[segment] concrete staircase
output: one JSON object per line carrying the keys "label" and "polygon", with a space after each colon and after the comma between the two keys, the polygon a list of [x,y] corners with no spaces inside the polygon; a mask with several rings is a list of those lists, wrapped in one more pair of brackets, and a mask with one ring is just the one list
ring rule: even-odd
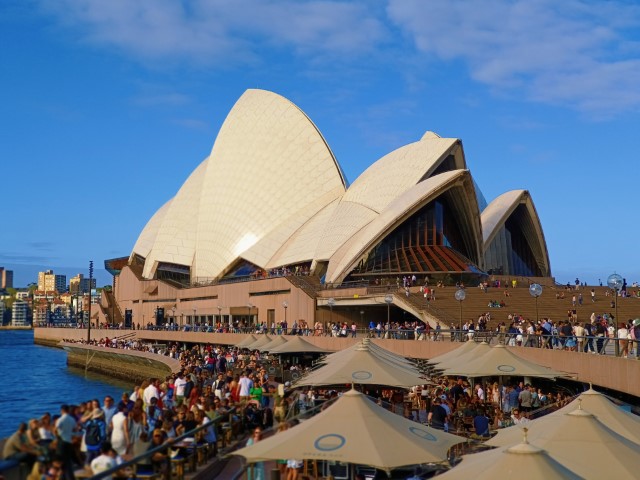
{"label": "concrete staircase", "polygon": [[124,317],[119,305],[116,300],[114,295],[112,291],[107,290],[103,289],[102,292],[101,305],[102,312],[106,315],[109,320],[109,323],[114,324],[119,324],[124,322]]}
{"label": "concrete staircase", "polygon": [[321,290],[323,287],[320,281],[320,278],[314,275],[304,275],[300,276],[296,275],[292,275],[286,277],[289,282],[294,286],[304,291],[309,297],[313,298],[317,298],[317,292]]}

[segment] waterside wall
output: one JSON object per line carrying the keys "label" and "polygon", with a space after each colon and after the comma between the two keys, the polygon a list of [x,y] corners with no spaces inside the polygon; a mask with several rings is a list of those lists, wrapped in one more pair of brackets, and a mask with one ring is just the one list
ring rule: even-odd
{"label": "waterside wall", "polygon": [[[586,354],[566,351],[519,347],[511,347],[519,355],[533,362],[558,370],[569,372],[575,380],[607,388],[640,397],[640,361],[633,359],[627,359],[610,356]],[[92,338],[117,337],[133,333],[140,339],[162,343],[172,341],[235,345],[248,336],[244,334],[227,334],[155,331],[145,330],[133,331],[111,330],[92,330]],[[406,357],[428,359],[460,347],[459,343],[447,341],[380,340],[376,339],[372,341],[391,351]],[[64,329],[36,328],[34,332],[35,342],[39,344],[55,345],[65,338],[86,339],[87,330]],[[318,337],[309,336],[305,340],[332,351],[342,350],[361,340],[348,338]],[[115,351],[109,349],[103,350],[109,350],[116,356],[123,350]]]}
{"label": "waterside wall", "polygon": [[137,382],[153,377],[164,379],[169,374],[178,372],[180,368],[180,362],[170,358],[147,352],[142,352],[127,350],[120,350],[62,342],[58,345],[67,352],[67,366],[84,369],[115,378]]}

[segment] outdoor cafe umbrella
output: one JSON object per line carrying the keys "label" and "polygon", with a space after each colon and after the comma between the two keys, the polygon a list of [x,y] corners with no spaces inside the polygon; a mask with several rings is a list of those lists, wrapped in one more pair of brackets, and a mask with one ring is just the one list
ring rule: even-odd
{"label": "outdoor cafe umbrella", "polygon": [[[592,389],[589,389],[581,394],[574,400],[559,410],[532,421],[530,425],[543,428],[556,422],[558,417],[576,410],[578,407],[596,416],[598,420],[614,431],[631,441],[640,444],[640,417],[625,411],[618,407],[603,394]],[[500,429],[497,435],[487,442],[489,445],[502,446],[513,444],[520,434],[517,429],[512,428]]]}
{"label": "outdoor cafe umbrella", "polygon": [[351,351],[348,355],[342,356],[340,361],[332,361],[315,370],[296,382],[296,386],[311,385],[309,386],[351,384],[368,384],[401,387],[408,387],[430,383],[415,367],[394,363],[374,353],[366,345],[362,345],[358,348]]}
{"label": "outdoor cafe umbrella", "polygon": [[244,339],[237,344],[236,343],[236,347],[241,348],[246,348],[253,343],[257,342],[257,337],[254,337],[256,336],[250,334]]}
{"label": "outdoor cafe umbrella", "polygon": [[593,414],[602,422],[610,428],[626,438],[636,443],[640,444],[640,417],[624,410],[616,405],[605,395],[591,388],[580,394],[577,399],[571,402],[566,406],[551,414],[552,415],[567,413],[575,409],[579,405],[585,410]]}
{"label": "outdoor cafe umbrella", "polygon": [[282,345],[288,342],[287,341],[287,340],[284,336],[280,335],[278,336],[272,337],[270,341],[260,346],[259,349],[262,352],[271,352],[271,349]]}
{"label": "outdoor cafe umbrella", "polygon": [[508,448],[501,448],[463,456],[461,463],[438,477],[444,480],[451,480],[455,479],[464,480],[470,479],[477,480],[491,480],[513,478],[520,480],[534,480],[543,479],[547,480],[582,479],[581,477],[548,455],[546,451],[530,444],[525,438],[524,442]]}
{"label": "outdoor cafe umbrella", "polygon": [[[544,449],[555,459],[574,472],[586,478],[638,478],[638,469],[640,465],[640,446],[612,430],[588,411],[579,408],[569,413],[554,416],[552,421],[542,422],[538,419],[527,424],[528,431],[527,435],[531,442]],[[485,443],[489,445],[504,445],[521,435],[520,426],[511,426]]]}
{"label": "outdoor cafe umbrella", "polygon": [[402,356],[389,351],[366,338],[361,341],[343,350],[338,351],[326,356],[321,362],[322,363],[343,362],[348,361],[349,356],[353,355],[353,352],[366,349],[378,357],[386,361],[413,369],[417,368],[413,362]]}
{"label": "outdoor cafe umbrella", "polygon": [[409,465],[444,462],[447,458],[447,452],[452,446],[466,441],[466,439],[416,423],[393,413],[376,404],[363,394],[352,389],[341,396],[330,406],[313,417],[289,429],[232,453],[244,457],[250,463],[269,460],[287,459],[308,460],[329,460],[368,466],[386,470]]}
{"label": "outdoor cafe umbrella", "polygon": [[272,338],[265,334],[266,335],[260,335],[258,339],[254,342],[244,347],[250,350],[254,350],[258,349],[272,340]]}
{"label": "outdoor cafe umbrella", "polygon": [[445,371],[450,368],[454,368],[460,365],[466,365],[471,362],[475,362],[480,357],[489,351],[491,348],[489,344],[485,342],[480,342],[474,349],[470,349],[458,356],[443,360],[432,368]]}
{"label": "outdoor cafe umbrella", "polygon": [[317,346],[299,336],[293,336],[285,343],[270,349],[268,353],[275,354],[282,354],[305,353],[327,353],[329,350]]}
{"label": "outdoor cafe umbrella", "polygon": [[432,365],[442,363],[442,362],[458,358],[461,356],[473,351],[481,344],[473,341],[467,341],[460,346],[446,353],[439,355],[428,360],[428,363]]}
{"label": "outdoor cafe umbrella", "polygon": [[490,348],[482,355],[474,359],[473,362],[465,361],[461,361],[452,366],[445,368],[444,374],[471,377],[505,376],[503,375],[516,376],[539,377],[545,378],[568,377],[568,373],[554,370],[524,359],[520,357],[503,345],[497,345]]}

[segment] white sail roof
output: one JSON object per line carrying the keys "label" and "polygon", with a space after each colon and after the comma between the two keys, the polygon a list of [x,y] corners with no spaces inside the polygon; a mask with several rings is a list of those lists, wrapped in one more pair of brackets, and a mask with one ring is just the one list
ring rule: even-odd
{"label": "white sail roof", "polygon": [[157,235],[165,215],[168,210],[172,200],[170,199],[159,209],[156,212],[147,223],[140,234],[133,248],[132,253],[143,257],[147,257],[153,247]]}

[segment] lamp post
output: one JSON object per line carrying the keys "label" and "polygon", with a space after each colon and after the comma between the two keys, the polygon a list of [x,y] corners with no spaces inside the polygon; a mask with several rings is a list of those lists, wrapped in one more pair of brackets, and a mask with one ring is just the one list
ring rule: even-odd
{"label": "lamp post", "polygon": [[284,333],[286,336],[288,328],[287,319],[287,314],[288,304],[285,300],[282,304],[282,305],[284,308],[285,315],[284,318],[284,322],[286,326],[286,328]]}
{"label": "lamp post", "polygon": [[[93,273],[93,261],[89,261],[89,294],[88,311],[87,334],[87,343],[90,343],[91,327],[91,292]],[[46,291],[45,294],[46,296]]]}
{"label": "lamp post", "polygon": [[460,341],[463,341],[462,328],[462,304],[466,297],[466,293],[465,289],[461,288],[460,288],[455,292],[454,296],[455,298],[459,303],[459,309],[460,313],[459,320],[459,329]]}
{"label": "lamp post", "polygon": [[[250,302],[247,305],[247,306],[249,310],[249,323],[252,324],[253,324],[252,311],[252,309],[254,305]],[[286,318],[286,314],[285,312],[285,316]],[[284,308],[286,309],[286,307]],[[286,310],[284,311],[286,312]]]}
{"label": "lamp post", "polygon": [[192,331],[195,327],[196,323],[196,313],[197,309],[195,308],[193,308],[192,326]]}
{"label": "lamp post", "polygon": [[538,306],[538,299],[541,295],[543,290],[541,285],[536,283],[534,283],[530,285],[529,290],[530,295],[535,298],[536,314],[536,323],[540,322],[539,321]]}
{"label": "lamp post", "polygon": [[173,326],[175,329],[176,325],[176,320],[175,316],[176,308],[174,305],[172,308],[172,320]]}
{"label": "lamp post", "polygon": [[[618,293],[621,289],[624,281],[622,277],[616,273],[612,273],[607,279],[607,284],[609,288],[613,291],[614,297],[615,313],[614,324],[614,332],[617,332],[616,324],[615,324],[618,320]],[[615,351],[615,355],[619,357],[619,343],[617,338],[614,343]]]}
{"label": "lamp post", "polygon": [[386,330],[384,338],[389,338],[390,332],[390,306],[393,302],[393,297],[391,294],[387,294],[384,299],[384,300],[387,305],[387,319]]}
{"label": "lamp post", "polygon": [[330,310],[330,326],[332,329],[333,325],[332,316],[332,311],[333,307],[336,303],[336,302],[335,298],[331,297],[327,300],[327,305],[329,306]]}
{"label": "lamp post", "polygon": [[[217,307],[218,311],[218,320],[221,326],[222,326],[222,321],[221,314],[222,306],[218,305]],[[230,331],[229,333],[231,333]]]}

